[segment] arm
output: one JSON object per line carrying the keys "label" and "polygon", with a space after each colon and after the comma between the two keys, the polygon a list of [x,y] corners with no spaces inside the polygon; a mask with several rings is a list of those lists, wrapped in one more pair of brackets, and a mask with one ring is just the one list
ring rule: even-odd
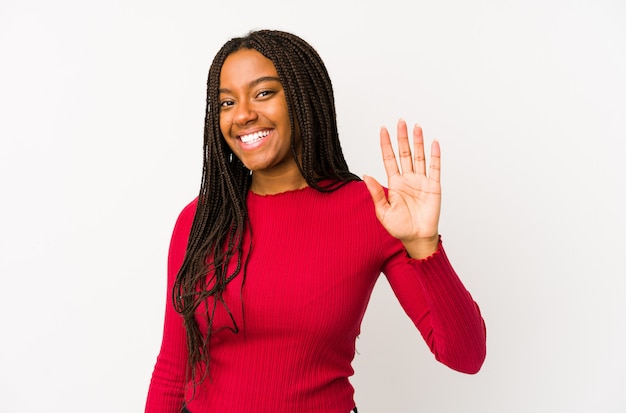
{"label": "arm", "polygon": [[195,202],[186,207],[179,216],[172,235],[168,257],[168,274],[165,315],[163,338],[161,347],[152,376],[147,398],[145,410],[146,413],[179,413],[183,405],[187,358],[186,335],[181,316],[174,310],[171,295],[178,271],[184,258],[188,238],[195,208]]}
{"label": "arm", "polygon": [[435,140],[431,147],[430,167],[427,175],[422,130],[417,124],[413,129],[414,157],[411,152],[406,123],[400,119],[397,127],[400,168],[394,153],[388,131],[383,127],[380,134],[381,150],[389,184],[387,193],[375,179],[365,176],[364,180],[371,195],[379,221],[391,236],[401,241],[402,246],[391,247],[387,251],[388,260],[383,269],[398,299],[421,333],[438,360],[454,369],[468,373],[476,373],[481,367],[485,357],[485,326],[477,306],[449,263],[440,241],[438,230],[441,200],[440,169],[440,146]]}
{"label": "arm", "polygon": [[417,260],[408,257],[405,251],[401,251],[388,260],[383,270],[388,279],[393,290],[404,310],[416,326],[437,360],[455,370],[470,374],[478,373],[486,357],[486,329],[479,308],[453,269],[445,253],[443,246],[440,242],[437,251],[428,258]]}

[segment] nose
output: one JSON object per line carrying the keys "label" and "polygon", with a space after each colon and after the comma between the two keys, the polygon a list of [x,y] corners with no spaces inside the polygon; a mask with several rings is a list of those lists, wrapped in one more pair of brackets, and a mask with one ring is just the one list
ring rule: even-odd
{"label": "nose", "polygon": [[246,101],[241,101],[236,105],[233,120],[236,124],[240,125],[244,125],[248,123],[257,119],[258,115],[254,108],[252,104]]}

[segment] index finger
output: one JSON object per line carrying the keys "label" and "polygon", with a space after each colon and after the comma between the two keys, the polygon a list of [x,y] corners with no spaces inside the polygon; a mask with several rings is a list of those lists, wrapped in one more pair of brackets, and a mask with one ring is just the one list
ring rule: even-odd
{"label": "index finger", "polygon": [[398,166],[391,142],[390,136],[388,130],[383,126],[380,131],[380,143],[382,156],[385,169],[388,178],[395,175],[399,174]]}
{"label": "index finger", "polygon": [[409,142],[406,120],[401,119],[398,121],[397,128],[398,151],[400,162],[401,167],[403,173],[410,173],[414,171],[413,164],[413,160],[411,154],[411,150]]}

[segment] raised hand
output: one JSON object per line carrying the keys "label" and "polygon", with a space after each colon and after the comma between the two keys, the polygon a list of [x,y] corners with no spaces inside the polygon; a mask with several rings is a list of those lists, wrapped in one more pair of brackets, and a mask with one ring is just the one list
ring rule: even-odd
{"label": "raised hand", "polygon": [[402,241],[410,256],[417,259],[425,258],[436,251],[439,238],[438,229],[441,201],[440,170],[440,144],[435,140],[432,144],[429,170],[427,175],[422,128],[416,125],[413,130],[414,157],[410,147],[406,122],[400,119],[397,126],[397,134],[400,169],[395,155],[387,129],[382,127],[380,133],[380,145],[386,173],[388,177],[388,194],[386,195],[380,183],[370,176],[364,176],[364,180],[374,202],[377,217],[390,234]]}

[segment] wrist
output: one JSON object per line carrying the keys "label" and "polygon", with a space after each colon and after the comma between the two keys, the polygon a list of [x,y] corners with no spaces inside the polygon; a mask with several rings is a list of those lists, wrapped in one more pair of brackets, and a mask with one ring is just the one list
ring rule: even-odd
{"label": "wrist", "polygon": [[425,238],[419,238],[414,240],[406,241],[402,241],[403,244],[410,257],[414,259],[423,259],[428,257],[434,254],[437,250],[439,245],[440,239],[439,233],[433,236]]}

